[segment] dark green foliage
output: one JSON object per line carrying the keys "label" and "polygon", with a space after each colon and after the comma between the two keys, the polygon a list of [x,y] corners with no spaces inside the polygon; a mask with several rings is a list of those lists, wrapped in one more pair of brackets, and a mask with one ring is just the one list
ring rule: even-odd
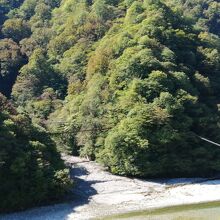
{"label": "dark green foliage", "polygon": [[27,65],[23,66],[21,70],[20,69],[20,74],[14,87],[12,95],[16,100],[18,104],[25,104],[25,102],[29,100],[39,96],[43,93],[44,89],[51,88],[52,88],[58,93],[56,94],[61,96],[64,95],[65,89],[65,81],[62,77],[62,75],[59,75],[53,68],[51,64],[47,59],[47,57],[42,49],[36,49],[33,53],[29,59],[29,63]]}
{"label": "dark green foliage", "polygon": [[[109,167],[111,171],[117,174],[148,177],[175,176],[211,175],[219,171],[219,150],[214,147],[200,141],[195,134],[199,133],[216,141],[220,140],[219,131],[218,93],[219,89],[219,35],[212,35],[211,25],[207,20],[207,26],[210,30],[198,29],[198,15],[192,15],[193,20],[184,14],[190,9],[185,2],[181,5],[173,1],[146,1],[121,2],[119,5],[113,4],[116,17],[105,17],[105,11],[108,5],[96,1],[92,7],[92,12],[99,6],[98,17],[103,21],[108,20],[111,26],[99,42],[93,44],[97,39],[90,36],[89,32],[84,29],[83,35],[78,35],[73,32],[65,32],[66,40],[68,35],[72,40],[54,53],[53,44],[49,47],[50,56],[60,59],[61,63],[56,66],[64,73],[68,74],[69,84],[67,100],[62,109],[51,115],[50,129],[56,130],[57,125],[53,123],[54,117],[64,122],[62,131],[71,131],[70,135],[63,139],[64,144],[75,149],[77,144],[81,156],[88,156],[92,159],[97,159]],[[83,25],[88,24],[88,19],[79,24],[77,18],[69,16],[72,21],[76,21],[75,32],[80,31]],[[199,1],[191,6],[193,7],[199,6]],[[89,5],[83,5],[89,13]],[[66,18],[65,30],[68,23],[68,18]],[[88,45],[82,53],[81,48]],[[207,7],[212,7],[214,0]],[[205,13],[205,6],[200,13]],[[60,12],[64,9],[60,6]],[[90,50],[90,44],[94,45]],[[64,54],[64,58],[58,58]]]}
{"label": "dark green foliage", "polygon": [[22,55],[20,51],[20,49],[17,43],[10,39],[4,39],[0,40],[0,92],[9,97],[11,92],[12,87],[15,82],[18,72],[21,67],[26,61],[26,59]]}
{"label": "dark green foliage", "polygon": [[202,0],[189,1],[185,0],[145,0],[141,1],[131,0],[106,0],[84,1],[74,0],[54,1],[42,0],[38,1],[26,0],[20,7],[9,12],[9,18],[3,25],[2,32],[5,36],[13,39],[19,55],[25,56],[28,60],[28,64],[22,66],[12,91],[12,97],[19,110],[29,114],[33,122],[42,125],[55,134],[54,139],[59,147],[73,153],[103,162],[115,174],[147,177],[186,176],[208,176],[220,171],[219,161],[220,157],[219,149],[198,139],[196,134],[209,138],[217,142],[220,141],[219,114],[220,70],[220,44],[219,1],[215,0],[206,1]]}
{"label": "dark green foliage", "polygon": [[0,3],[0,26],[2,25],[7,17],[7,15],[11,9],[12,11],[13,9],[18,7],[22,4],[24,0],[1,0]]}
{"label": "dark green foliage", "polygon": [[64,170],[64,165],[57,151],[54,143],[44,129],[43,129],[38,126],[33,126],[29,118],[21,114],[17,114],[15,109],[6,100],[1,94],[0,96],[0,175],[0,179],[1,183],[0,188],[0,212],[20,210],[37,205],[45,204],[47,201],[51,202],[63,196],[68,191],[71,184],[68,175],[68,170]]}
{"label": "dark green foliage", "polygon": [[4,24],[2,30],[3,35],[7,38],[11,38],[15,41],[18,42],[24,38],[29,37],[31,33],[30,29],[26,22],[21,19],[8,19]]}

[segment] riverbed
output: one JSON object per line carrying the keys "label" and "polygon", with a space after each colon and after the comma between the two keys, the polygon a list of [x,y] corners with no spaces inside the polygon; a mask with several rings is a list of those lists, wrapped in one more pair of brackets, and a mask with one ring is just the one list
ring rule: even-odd
{"label": "riverbed", "polygon": [[109,220],[147,220],[145,219],[154,220],[219,220],[220,218],[220,202],[212,202],[208,203],[204,203],[187,205],[162,208],[151,210],[142,211],[138,212],[128,213],[116,216],[112,216],[102,219]]}
{"label": "riverbed", "polygon": [[76,183],[76,188],[75,186],[71,193],[72,201],[66,203],[32,209],[24,212],[15,213],[7,215],[0,215],[0,220],[84,220],[105,218],[119,214],[134,212],[144,210],[153,210],[157,208],[205,202],[220,201],[220,180],[206,180],[201,178],[181,179],[155,180],[144,180],[113,175],[107,171],[104,167],[94,162],[71,156],[63,156],[64,159],[71,168],[71,175],[74,179]]}

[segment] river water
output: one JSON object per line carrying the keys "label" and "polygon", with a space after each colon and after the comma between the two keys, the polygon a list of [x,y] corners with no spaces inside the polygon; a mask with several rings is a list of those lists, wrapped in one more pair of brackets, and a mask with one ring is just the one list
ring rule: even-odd
{"label": "river water", "polygon": [[145,211],[133,213],[123,214],[125,215],[114,216],[104,219],[107,220],[149,220],[201,220],[220,220],[220,202],[210,202],[212,203],[207,203],[191,205],[179,206],[171,207],[167,208],[157,209],[150,211]]}

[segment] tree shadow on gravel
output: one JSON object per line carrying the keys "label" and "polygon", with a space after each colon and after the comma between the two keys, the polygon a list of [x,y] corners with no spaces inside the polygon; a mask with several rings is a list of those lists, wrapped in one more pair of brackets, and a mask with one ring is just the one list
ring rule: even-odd
{"label": "tree shadow on gravel", "polygon": [[79,178],[85,175],[88,175],[88,171],[82,167],[76,167],[78,166],[70,168],[70,174],[75,183],[75,185],[72,190],[66,198],[65,203],[63,203],[47,206],[42,207],[38,207],[25,211],[13,213],[12,214],[0,215],[0,220],[56,220],[68,220],[70,214],[74,214],[76,212],[75,208],[88,204],[90,201],[91,196],[92,196],[98,193],[97,192],[92,186],[94,184],[102,182],[106,182],[104,181],[87,181],[83,179]]}
{"label": "tree shadow on gravel", "polygon": [[90,197],[97,194],[97,191],[91,186],[97,183],[107,182],[105,181],[87,181],[81,178],[80,177],[84,176],[89,174],[89,173],[85,168],[76,166],[78,167],[75,167],[71,168],[70,173],[71,177],[74,181],[76,184],[72,191],[74,197],[75,196],[80,197],[79,200],[85,202],[86,200],[88,204]]}

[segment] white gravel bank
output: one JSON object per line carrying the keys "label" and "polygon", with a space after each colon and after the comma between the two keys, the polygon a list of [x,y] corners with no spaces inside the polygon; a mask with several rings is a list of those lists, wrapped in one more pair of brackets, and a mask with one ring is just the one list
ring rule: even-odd
{"label": "white gravel bank", "polygon": [[103,167],[94,162],[91,162],[77,158],[78,157],[65,156],[65,160],[70,164],[73,164],[72,175],[76,177],[77,187],[72,191],[76,199],[71,203],[45,207],[30,210],[23,212],[6,215],[0,215],[0,220],[78,220],[97,219],[109,215],[129,212],[133,211],[177,205],[187,204],[220,200],[220,180],[211,181],[207,181],[199,183],[191,183],[193,182],[203,180],[201,179],[173,179],[165,181],[147,181],[116,176],[105,171]]}

